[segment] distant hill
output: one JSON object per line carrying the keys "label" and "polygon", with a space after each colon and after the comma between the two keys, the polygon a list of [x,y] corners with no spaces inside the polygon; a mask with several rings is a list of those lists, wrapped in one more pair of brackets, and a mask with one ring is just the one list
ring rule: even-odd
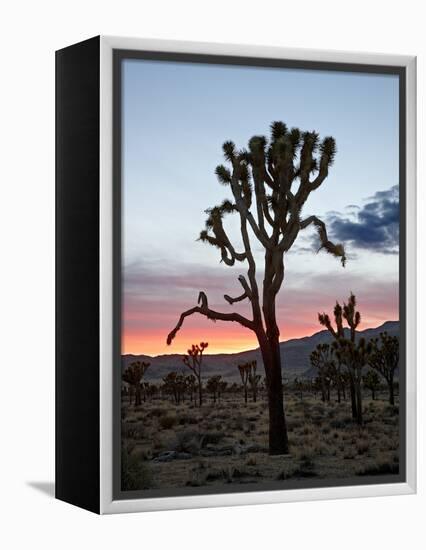
{"label": "distant hill", "polygon": [[[328,343],[332,341],[332,337],[326,329],[313,335],[280,343],[283,374],[285,378],[293,379],[295,377],[313,377],[309,360],[310,354],[319,343]],[[255,349],[233,354],[213,354],[204,356],[203,365],[204,376],[209,377],[215,375],[220,375],[229,382],[241,380],[237,368],[240,363],[256,360],[263,375],[263,364],[259,348]],[[173,370],[189,372],[182,362],[182,355],[178,354],[162,355],[153,357],[146,355],[134,355],[128,354],[122,356],[122,365],[123,371],[131,362],[139,360],[152,363],[144,376],[147,381],[159,381],[169,372]],[[393,336],[399,336],[399,321],[387,321],[381,326],[357,332],[357,338],[363,337],[367,339],[378,337],[380,332],[386,331]],[[349,330],[345,329],[348,335]]]}

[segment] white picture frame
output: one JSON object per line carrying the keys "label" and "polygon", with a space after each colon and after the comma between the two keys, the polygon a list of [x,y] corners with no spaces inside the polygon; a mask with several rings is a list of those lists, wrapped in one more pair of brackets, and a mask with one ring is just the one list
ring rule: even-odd
{"label": "white picture frame", "polygon": [[[416,492],[416,146],[416,58],[411,56],[281,48],[263,46],[184,42],[100,36],[100,187],[99,210],[100,254],[99,284],[100,354],[99,370],[100,382],[100,514],[255,504],[282,502],[410,494]],[[113,351],[111,343],[113,332],[113,284],[111,275],[113,268],[112,242],[113,238],[112,213],[114,206],[113,181],[113,56],[115,50],[135,50],[244,57],[282,59],[309,62],[374,65],[404,67],[406,72],[406,197],[405,211],[406,229],[406,407],[405,423],[406,435],[406,481],[399,483],[296,489],[150,498],[114,499],[113,482],[113,463],[114,449],[113,426]]]}

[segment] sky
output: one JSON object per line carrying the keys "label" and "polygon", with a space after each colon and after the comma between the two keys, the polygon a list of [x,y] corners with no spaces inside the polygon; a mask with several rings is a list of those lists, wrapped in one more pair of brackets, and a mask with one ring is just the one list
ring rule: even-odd
{"label": "sky", "polygon": [[[196,240],[205,223],[205,210],[231,197],[229,189],[219,184],[214,174],[215,167],[223,162],[221,144],[230,139],[241,149],[253,135],[268,135],[270,122],[281,119],[290,127],[318,131],[321,137],[332,135],[337,142],[337,155],[328,177],[320,188],[311,194],[303,210],[303,217],[315,214],[327,223],[329,237],[336,242],[343,242],[348,254],[347,266],[343,269],[339,260],[319,250],[314,229],[304,230],[287,256],[285,279],[277,303],[277,316],[281,341],[309,335],[321,330],[317,318],[317,312],[331,311],[336,300],[344,301],[352,290],[356,295],[362,316],[361,329],[378,326],[385,321],[398,319],[399,144],[398,129],[398,80],[396,76],[295,69],[245,67],[139,60],[123,60],[122,99],[122,208],[123,298],[122,353],[156,355],[185,352],[192,343],[208,340],[210,353],[235,352],[258,347],[253,332],[233,323],[212,322],[197,314],[188,318],[170,347],[166,345],[166,336],[175,325],[181,312],[196,305],[199,291],[207,292],[210,307],[222,311],[238,311],[249,316],[248,304],[227,305],[223,294],[241,294],[237,276],[246,273],[245,263],[229,268],[220,262],[220,251]],[[226,228],[233,242],[240,243],[237,216],[227,217]],[[262,279],[262,249],[252,236],[258,267],[258,281]]]}

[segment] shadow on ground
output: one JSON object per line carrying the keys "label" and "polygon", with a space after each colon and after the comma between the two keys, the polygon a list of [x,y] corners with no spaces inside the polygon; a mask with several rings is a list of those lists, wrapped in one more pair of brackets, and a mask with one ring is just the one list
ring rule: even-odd
{"label": "shadow on ground", "polygon": [[54,498],[55,494],[55,486],[54,482],[44,481],[46,482],[40,481],[30,481],[26,483],[28,484],[26,485],[43,493],[52,498]]}

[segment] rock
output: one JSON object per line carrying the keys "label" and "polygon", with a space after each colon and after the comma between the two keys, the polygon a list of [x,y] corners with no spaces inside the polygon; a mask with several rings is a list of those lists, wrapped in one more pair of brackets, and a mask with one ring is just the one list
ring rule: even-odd
{"label": "rock", "polygon": [[253,453],[265,451],[267,450],[259,444],[257,443],[252,443],[244,446],[243,447],[245,453]]}
{"label": "rock", "polygon": [[167,452],[160,453],[157,457],[153,459],[153,462],[169,462],[178,459],[184,460],[185,459],[191,459],[192,457],[191,453],[172,451],[165,451]]}
{"label": "rock", "polygon": [[173,460],[177,458],[178,453],[175,451],[165,451],[167,452],[160,453],[157,457],[153,459],[153,462],[168,462]]}
{"label": "rock", "polygon": [[217,453],[213,450],[206,449],[202,449],[199,454],[203,457],[211,457],[217,455]]}
{"label": "rock", "polygon": [[180,452],[178,453],[177,454],[177,459],[181,459],[183,460],[190,459],[192,458],[192,454],[185,452]]}

